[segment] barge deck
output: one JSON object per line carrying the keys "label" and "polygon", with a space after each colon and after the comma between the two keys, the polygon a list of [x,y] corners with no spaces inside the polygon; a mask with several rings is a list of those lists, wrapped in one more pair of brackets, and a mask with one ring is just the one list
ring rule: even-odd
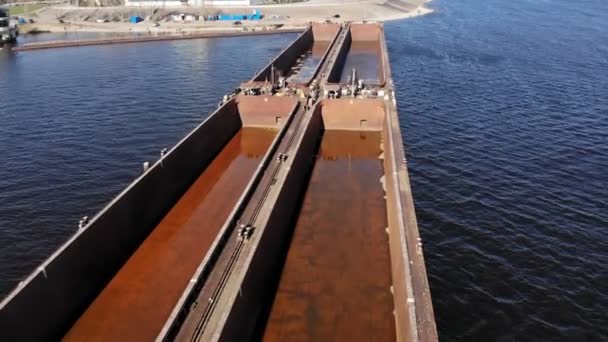
{"label": "barge deck", "polygon": [[226,95],[215,112],[151,166],[146,166],[143,174],[91,220],[84,220],[75,235],[27,278],[0,304],[0,339],[14,341],[38,340],[221,341],[370,341],[434,341],[438,339],[419,232],[417,226],[382,24],[354,23],[343,26],[336,24],[313,24],[248,82]]}

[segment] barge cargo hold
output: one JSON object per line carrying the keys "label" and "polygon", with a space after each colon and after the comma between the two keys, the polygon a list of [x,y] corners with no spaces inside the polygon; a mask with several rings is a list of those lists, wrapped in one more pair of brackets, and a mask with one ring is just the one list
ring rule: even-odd
{"label": "barge cargo hold", "polygon": [[370,341],[437,341],[437,334],[419,234],[417,227],[382,24],[355,23],[346,25],[313,24],[242,88],[227,96],[216,111],[155,163],[25,280],[0,305],[0,339],[14,341],[28,340],[231,341]]}

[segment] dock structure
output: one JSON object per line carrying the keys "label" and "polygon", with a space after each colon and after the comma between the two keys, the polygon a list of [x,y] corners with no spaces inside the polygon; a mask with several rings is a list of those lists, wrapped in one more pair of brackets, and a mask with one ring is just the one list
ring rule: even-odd
{"label": "dock structure", "polygon": [[434,341],[438,339],[420,238],[415,215],[383,27],[377,23],[313,24],[264,68],[221,101],[217,110],[151,166],[98,214],[80,224],[77,232],[0,303],[0,339],[8,341],[50,340],[207,341]]}
{"label": "dock structure", "polygon": [[127,44],[165,41],[180,40],[187,40],[211,38],[238,37],[249,36],[270,35],[294,33],[300,33],[304,30],[298,29],[275,29],[271,30],[244,31],[242,30],[222,30],[206,32],[185,34],[172,34],[150,35],[123,37],[117,37],[90,39],[74,39],[54,41],[46,41],[26,43],[20,46],[12,47],[12,51],[16,52],[23,51],[76,47],[104,45]]}

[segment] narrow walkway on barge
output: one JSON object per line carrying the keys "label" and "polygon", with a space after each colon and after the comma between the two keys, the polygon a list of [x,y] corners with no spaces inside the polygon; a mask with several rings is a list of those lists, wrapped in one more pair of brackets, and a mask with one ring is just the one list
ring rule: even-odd
{"label": "narrow walkway on barge", "polygon": [[391,290],[391,274],[388,235],[385,230],[387,223],[385,195],[380,180],[384,173],[381,158],[381,132],[325,131],[308,187],[306,191],[277,291],[263,336],[263,341],[395,341],[395,331]]}
{"label": "narrow walkway on barge", "polygon": [[151,341],[155,339],[194,272],[209,248],[275,137],[276,131],[259,128],[242,128],[228,143],[135,252],[64,337],[65,341]]}

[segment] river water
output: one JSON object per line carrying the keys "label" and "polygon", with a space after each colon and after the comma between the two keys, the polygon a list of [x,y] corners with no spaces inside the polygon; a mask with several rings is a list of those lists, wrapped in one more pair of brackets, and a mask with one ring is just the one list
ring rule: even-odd
{"label": "river water", "polygon": [[[608,3],[602,0],[569,1],[565,0],[438,0],[430,4],[437,12],[425,17],[385,24],[415,200],[440,336],[446,341],[537,340],[607,341],[608,335],[608,106]],[[285,36],[208,39],[34,51],[15,54],[0,53],[0,144],[3,156],[0,172],[0,294],[5,294],[74,232],[81,216],[95,213],[140,173],[142,161],[154,161],[163,147],[171,146],[215,107],[220,96],[251,76],[296,36]]]}
{"label": "river water", "polygon": [[417,210],[440,337],[449,341],[593,341],[608,340],[608,2],[601,0],[572,1],[564,0],[440,0],[430,4],[437,12],[427,17],[388,24],[386,28],[393,75],[399,94],[399,106]]}

